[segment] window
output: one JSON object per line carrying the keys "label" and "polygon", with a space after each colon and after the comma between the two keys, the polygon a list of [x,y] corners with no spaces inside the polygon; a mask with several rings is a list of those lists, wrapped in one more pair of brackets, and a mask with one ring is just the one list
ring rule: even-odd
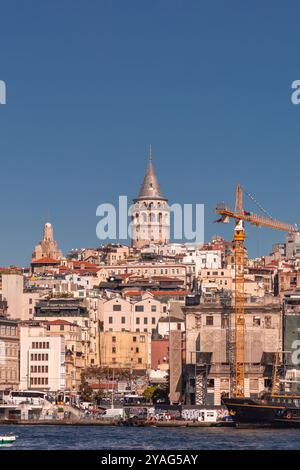
{"label": "window", "polygon": [[140,348],[136,347],[135,352],[138,353],[139,353],[139,349]]}
{"label": "window", "polygon": [[60,325],[60,331],[64,331],[64,325]]}
{"label": "window", "polygon": [[144,317],[144,324],[147,325],[148,323],[148,318],[146,317]]}
{"label": "window", "polygon": [[140,317],[137,317],[136,320],[136,324],[138,324],[139,326],[140,322]]}
{"label": "window", "polygon": [[140,343],[144,343],[145,341],[145,336],[140,336]]}
{"label": "window", "polygon": [[156,318],[154,317],[152,317],[152,325],[155,325],[156,323]]}
{"label": "window", "polygon": [[109,317],[109,324],[112,324],[113,322],[113,317]]}
{"label": "window", "polygon": [[213,326],[214,322],[213,320],[213,316],[212,315],[210,316],[206,316],[206,326]]}
{"label": "window", "polygon": [[114,304],[113,307],[113,311],[121,311],[121,305],[119,304]]}
{"label": "window", "polygon": [[114,336],[112,336],[112,342],[115,343],[116,341],[116,337]]}
{"label": "window", "polygon": [[136,336],[133,336],[133,342],[136,342],[137,339]]}
{"label": "window", "polygon": [[177,323],[177,330],[181,330],[181,323]]}
{"label": "window", "polygon": [[138,312],[143,312],[144,310],[144,306],[142,305],[136,305],[135,307],[135,311]]}
{"label": "window", "polygon": [[138,358],[138,364],[142,364],[142,358]]}
{"label": "window", "polygon": [[268,316],[265,316],[265,328],[271,328],[272,326],[272,319],[270,315],[266,315]]}
{"label": "window", "polygon": [[253,319],[253,326],[259,326],[261,325],[261,321],[260,317],[256,316],[254,316]]}
{"label": "window", "polygon": [[116,347],[112,347],[112,353],[115,354],[116,352]]}
{"label": "window", "polygon": [[124,324],[126,323],[126,318],[125,317],[121,317],[121,323]]}
{"label": "window", "polygon": [[157,309],[156,305],[152,305],[151,308],[151,312],[156,312],[157,310]]}

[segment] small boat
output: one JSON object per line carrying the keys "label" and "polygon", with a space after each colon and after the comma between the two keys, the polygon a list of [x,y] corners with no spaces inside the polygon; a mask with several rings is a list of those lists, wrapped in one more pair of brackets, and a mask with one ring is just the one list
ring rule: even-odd
{"label": "small boat", "polygon": [[16,436],[15,436],[11,434],[6,434],[8,435],[0,435],[0,445],[7,444],[11,444],[16,440]]}

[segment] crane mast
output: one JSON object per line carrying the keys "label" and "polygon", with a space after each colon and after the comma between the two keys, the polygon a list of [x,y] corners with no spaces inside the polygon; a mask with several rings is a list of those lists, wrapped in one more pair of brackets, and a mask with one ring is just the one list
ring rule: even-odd
{"label": "crane mast", "polygon": [[243,397],[245,393],[245,294],[244,290],[245,278],[245,245],[244,247],[245,235],[244,222],[249,222],[257,226],[263,226],[292,233],[298,232],[297,226],[278,221],[270,217],[264,217],[244,211],[243,206],[243,188],[238,184],[236,190],[235,210],[231,211],[224,203],[217,205],[216,212],[222,216],[218,222],[228,223],[230,218],[235,219],[234,240],[233,244],[234,256],[235,286],[234,307],[234,325],[230,325],[230,343],[229,348],[232,354],[229,358],[230,368],[230,394],[236,397]]}

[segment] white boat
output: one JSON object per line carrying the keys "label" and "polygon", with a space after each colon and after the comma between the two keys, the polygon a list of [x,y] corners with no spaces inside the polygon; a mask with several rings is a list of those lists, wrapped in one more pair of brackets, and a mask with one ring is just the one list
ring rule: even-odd
{"label": "white boat", "polygon": [[8,435],[0,435],[0,445],[5,444],[11,444],[16,440],[16,436],[10,434]]}

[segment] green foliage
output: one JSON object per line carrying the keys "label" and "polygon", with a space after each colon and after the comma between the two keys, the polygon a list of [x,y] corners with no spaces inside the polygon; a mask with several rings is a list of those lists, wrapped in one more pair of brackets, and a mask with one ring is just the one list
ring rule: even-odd
{"label": "green foliage", "polygon": [[157,400],[163,400],[164,402],[168,402],[168,391],[166,387],[158,385],[154,386],[150,386],[146,388],[143,394],[144,397],[148,400],[153,400],[151,401],[156,404]]}
{"label": "green foliage", "polygon": [[85,380],[83,373],[81,379],[80,392],[80,396],[83,401],[91,401],[92,395],[93,395],[93,391],[89,384]]}

